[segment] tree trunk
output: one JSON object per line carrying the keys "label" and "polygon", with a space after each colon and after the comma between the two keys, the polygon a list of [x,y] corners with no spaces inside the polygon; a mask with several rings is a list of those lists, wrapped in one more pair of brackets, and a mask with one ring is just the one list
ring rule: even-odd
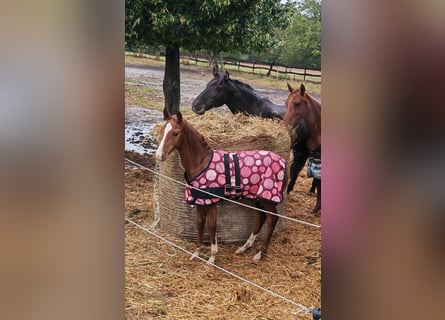
{"label": "tree trunk", "polygon": [[176,113],[180,108],[180,64],[179,45],[172,45],[166,47],[166,57],[164,78],[163,83],[163,87],[164,99],[165,103],[164,105],[170,114]]}
{"label": "tree trunk", "polygon": [[213,52],[209,54],[210,67],[216,71],[214,72],[218,72],[220,71],[219,68],[218,59],[216,55]]}
{"label": "tree trunk", "polygon": [[271,73],[273,67],[276,61],[276,57],[275,56],[272,62],[266,75],[266,77],[269,77]]}
{"label": "tree trunk", "polygon": [[223,58],[222,53],[220,53],[219,61],[221,65],[221,71],[224,72],[225,72],[225,68]]}

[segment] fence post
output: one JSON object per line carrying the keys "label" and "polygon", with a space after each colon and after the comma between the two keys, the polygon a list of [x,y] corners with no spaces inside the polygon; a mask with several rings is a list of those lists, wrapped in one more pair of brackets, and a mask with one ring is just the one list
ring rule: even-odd
{"label": "fence post", "polygon": [[237,63],[238,61],[238,73],[240,70],[240,61],[238,59]]}
{"label": "fence post", "polygon": [[307,75],[306,70],[307,70],[305,66],[304,71],[304,81],[306,81],[306,73]]}
{"label": "fence post", "polygon": [[252,70],[254,70],[251,72],[255,73],[255,61],[254,61],[252,66]]}

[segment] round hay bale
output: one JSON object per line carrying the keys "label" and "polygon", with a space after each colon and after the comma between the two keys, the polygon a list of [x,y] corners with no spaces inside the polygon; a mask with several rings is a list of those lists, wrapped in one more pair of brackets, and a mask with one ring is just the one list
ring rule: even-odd
{"label": "round hay bale", "polygon": [[[196,115],[184,116],[187,121],[201,133],[212,148],[230,151],[257,150],[270,150],[280,155],[288,162],[290,154],[290,137],[287,129],[278,122],[270,119],[265,119],[238,114],[234,116],[210,112],[200,116]],[[157,206],[160,216],[160,227],[163,231],[183,239],[195,241],[197,237],[196,214],[196,209],[186,203],[184,186],[160,176],[154,190]],[[255,223],[257,211],[223,200],[218,203],[217,226],[217,242],[237,242],[247,240],[251,233]],[[184,181],[184,171],[180,162],[179,154],[175,151],[168,156],[166,161],[160,163],[160,173],[178,181]],[[278,213],[283,215],[285,200],[277,206]],[[267,230],[266,222],[258,237],[263,238]],[[250,199],[244,199],[239,201],[251,206],[255,206]],[[281,229],[281,218],[276,226],[275,233]],[[160,124],[154,130],[155,134],[159,137]],[[205,227],[204,239],[208,242],[209,236]]]}

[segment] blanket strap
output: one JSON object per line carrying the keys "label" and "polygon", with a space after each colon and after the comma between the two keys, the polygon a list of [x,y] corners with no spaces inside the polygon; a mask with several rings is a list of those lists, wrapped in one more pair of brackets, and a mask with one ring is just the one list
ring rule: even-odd
{"label": "blanket strap", "polygon": [[226,183],[225,190],[225,194],[226,196],[230,196],[232,190],[230,172],[230,165],[229,154],[224,154],[224,159],[225,175]]}
{"label": "blanket strap", "polygon": [[241,192],[240,175],[240,171],[239,162],[237,154],[233,154],[234,165],[235,175],[235,195],[236,197],[240,197],[241,196]]}
{"label": "blanket strap", "polygon": [[[225,196],[224,191],[224,187],[211,187],[207,188],[203,188],[198,190],[194,189],[191,189],[191,194],[194,199],[211,199],[216,198],[212,195],[216,195],[222,197],[224,197]],[[201,190],[203,191],[205,192],[201,192]]]}

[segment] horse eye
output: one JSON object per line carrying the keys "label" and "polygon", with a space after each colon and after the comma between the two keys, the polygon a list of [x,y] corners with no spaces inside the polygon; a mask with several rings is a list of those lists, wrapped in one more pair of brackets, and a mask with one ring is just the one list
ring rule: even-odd
{"label": "horse eye", "polygon": [[173,135],[174,136],[178,136],[179,133],[178,132],[174,132]]}

